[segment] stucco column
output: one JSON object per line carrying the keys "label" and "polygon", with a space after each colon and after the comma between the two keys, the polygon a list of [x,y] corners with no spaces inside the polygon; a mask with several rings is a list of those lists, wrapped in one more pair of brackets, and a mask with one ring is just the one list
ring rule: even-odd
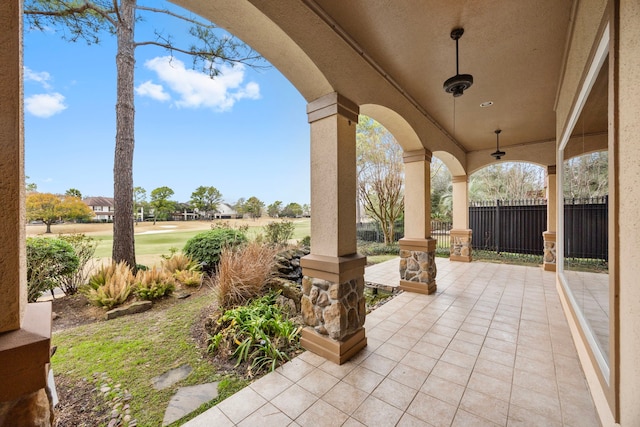
{"label": "stucco column", "polygon": [[[617,125],[609,135],[609,163],[614,189],[609,195],[609,254],[615,254],[609,260],[610,272],[612,276],[610,297],[614,306],[618,304],[617,312],[612,319],[615,328],[619,328],[617,334],[611,333],[615,337],[616,355],[614,365],[618,372],[618,389],[616,393],[619,400],[619,421],[620,426],[637,425],[640,419],[640,335],[637,330],[640,323],[640,287],[638,283],[638,267],[640,263],[640,224],[638,208],[640,204],[640,175],[639,171],[640,147],[637,140],[640,133],[640,53],[640,3],[630,0],[619,0],[618,35],[613,57],[615,66],[609,69],[610,76],[614,75],[613,88],[609,93],[614,102],[609,103],[617,120]],[[617,75],[612,71],[617,68]]]}
{"label": "stucco column", "polygon": [[358,120],[359,109],[356,104],[336,93],[331,93],[312,102],[306,107],[311,130],[311,205],[313,210],[311,218],[311,253],[300,260],[304,276],[302,304],[303,319],[307,326],[302,332],[301,343],[303,347],[339,364],[344,363],[366,345],[365,331],[364,268],[367,258],[357,254],[356,235],[356,127]]}
{"label": "stucco column", "polygon": [[22,0],[5,0],[0,3],[0,45],[3,49],[3,58],[0,62],[0,162],[0,198],[2,205],[0,212],[0,425],[28,425],[49,426],[52,422],[52,410],[45,390],[48,366],[51,326],[51,303],[27,304],[26,262],[25,247],[24,166],[22,67]]}
{"label": "stucco column", "polygon": [[469,227],[468,187],[468,175],[452,176],[453,216],[453,221],[450,233],[451,244],[450,249],[450,261],[456,261],[468,262],[472,261],[472,231]]}
{"label": "stucco column", "polygon": [[543,262],[544,270],[549,271],[556,271],[556,240],[557,206],[556,165],[547,166],[546,183],[547,213],[547,229],[543,234],[544,247],[543,252]]}
{"label": "stucco column", "polygon": [[399,240],[400,250],[400,288],[407,291],[428,294],[436,292],[436,271],[435,256],[436,240],[430,237],[431,231],[430,169],[431,153],[426,149],[404,152],[405,176],[405,237]]}

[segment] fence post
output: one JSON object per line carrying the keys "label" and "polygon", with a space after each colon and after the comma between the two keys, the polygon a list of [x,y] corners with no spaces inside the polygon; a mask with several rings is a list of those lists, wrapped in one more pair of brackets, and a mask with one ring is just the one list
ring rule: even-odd
{"label": "fence post", "polygon": [[495,215],[495,221],[494,232],[496,248],[496,253],[499,254],[500,252],[500,200],[496,200]]}

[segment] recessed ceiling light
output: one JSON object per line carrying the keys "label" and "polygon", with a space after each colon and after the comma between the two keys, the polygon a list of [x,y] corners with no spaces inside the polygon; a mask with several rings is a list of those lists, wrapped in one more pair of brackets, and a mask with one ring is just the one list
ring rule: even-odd
{"label": "recessed ceiling light", "polygon": [[485,101],[480,104],[480,108],[481,106],[482,108],[492,106],[494,104],[493,101]]}

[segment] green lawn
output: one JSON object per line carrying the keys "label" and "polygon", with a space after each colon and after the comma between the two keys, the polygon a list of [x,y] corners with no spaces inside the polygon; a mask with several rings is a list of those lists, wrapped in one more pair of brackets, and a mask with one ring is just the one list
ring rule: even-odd
{"label": "green lawn", "polygon": [[[92,382],[96,375],[99,380],[94,384],[99,390],[105,382],[99,378],[103,373],[112,380],[106,385],[120,384],[122,390],[128,390],[133,397],[130,403],[132,415],[138,422],[138,426],[158,426],[162,424],[164,412],[171,397],[180,386],[195,385],[223,379],[214,364],[202,357],[202,353],[191,337],[191,329],[200,311],[214,300],[213,294],[209,291],[198,296],[178,301],[166,309],[154,309],[145,313],[87,325],[55,333],[52,339],[57,351],[52,359],[52,366],[56,377],[66,377],[74,383],[87,379]],[[186,379],[164,390],[154,390],[150,379],[187,363],[193,370]],[[229,383],[234,390],[244,385],[226,378],[225,384]],[[95,424],[100,425],[99,419]]]}
{"label": "green lawn", "polygon": [[[181,250],[190,238],[204,230],[191,230],[189,231],[181,231],[151,234],[135,234],[136,255],[156,255],[169,254],[172,247]],[[112,235],[94,236],[99,243],[94,256],[97,258],[107,258],[111,256],[112,251],[113,239]],[[310,235],[310,219],[306,218],[293,220],[295,227],[293,238],[298,240]],[[248,237],[253,238],[263,231],[263,227],[258,225],[254,226],[249,225]]]}

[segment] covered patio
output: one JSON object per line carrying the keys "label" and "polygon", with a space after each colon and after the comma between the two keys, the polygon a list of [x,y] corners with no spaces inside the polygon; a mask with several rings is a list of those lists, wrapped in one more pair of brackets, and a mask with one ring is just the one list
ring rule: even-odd
{"label": "covered patio", "polygon": [[[479,262],[461,263],[437,257],[438,291],[432,295],[404,292],[368,315],[365,322],[369,344],[357,355],[341,366],[307,351],[186,424],[190,427],[219,426],[410,426],[566,426],[587,427],[600,425],[558,295],[554,274],[541,268]],[[398,260],[394,259],[365,272],[366,279],[378,282],[398,274]]]}

